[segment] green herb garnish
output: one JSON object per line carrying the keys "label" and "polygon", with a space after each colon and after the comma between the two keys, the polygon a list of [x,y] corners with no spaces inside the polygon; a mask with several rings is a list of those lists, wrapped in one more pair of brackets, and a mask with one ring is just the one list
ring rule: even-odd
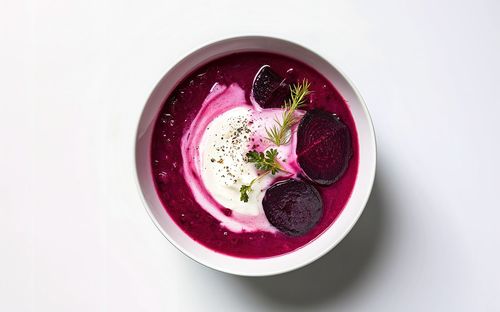
{"label": "green herb garnish", "polygon": [[257,179],[253,179],[249,185],[242,185],[240,189],[240,200],[244,202],[248,202],[249,197],[248,196],[248,192],[250,192],[252,190],[251,187],[254,182]]}
{"label": "green herb garnish", "polygon": [[310,84],[305,78],[301,83],[290,86],[291,95],[291,99],[285,102],[284,106],[282,107],[284,110],[281,121],[276,118],[275,121],[277,125],[273,126],[270,130],[266,128],[267,138],[269,140],[277,146],[284,145],[289,142],[291,137],[290,130],[293,125],[298,121],[294,114],[296,109],[303,107],[305,105],[306,97],[311,93],[309,89]]}
{"label": "green herb garnish", "polygon": [[240,200],[244,202],[248,202],[248,193],[252,191],[252,185],[259,179],[265,176],[270,173],[274,175],[280,171],[286,172],[277,161],[278,150],[274,149],[270,149],[265,152],[249,151],[246,155],[247,162],[254,163],[256,168],[265,172],[252,180],[249,185],[242,185],[240,189]]}
{"label": "green herb garnish", "polygon": [[269,171],[273,174],[275,174],[282,169],[276,158],[279,152],[275,149],[271,149],[263,153],[264,152],[249,151],[246,155],[247,161],[251,163],[255,163],[255,167],[260,170]]}

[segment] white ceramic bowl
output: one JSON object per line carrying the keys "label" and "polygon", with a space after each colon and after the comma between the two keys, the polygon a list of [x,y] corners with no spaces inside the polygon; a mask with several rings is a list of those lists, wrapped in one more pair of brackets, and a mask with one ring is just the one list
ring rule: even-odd
{"label": "white ceramic bowl", "polygon": [[[374,130],[368,111],[363,100],[349,79],[335,67],[315,53],[297,44],[280,39],[257,36],[247,36],[227,39],[206,45],[183,58],[170,70],[165,75],[157,85],[150,96],[141,115],[136,135],[135,158],[138,181],[146,208],[156,226],[169,241],[186,255],[198,262],[216,270],[239,275],[252,276],[261,276],[279,274],[299,268],[316,260],[337,245],[347,234],[359,218],[368,200],[375,176],[376,160],[376,146]],[[177,226],[165,210],[155,190],[150,163],[150,149],[152,134],[156,117],[169,94],[183,78],[199,66],[219,57],[240,51],[261,51],[277,53],[297,59],[311,66],[331,81],[347,102],[354,118],[359,140],[359,165],[357,177],[352,194],[346,206],[333,225],[318,237],[298,250],[279,256],[260,259],[248,259],[229,256],[213,251],[194,241]]]}

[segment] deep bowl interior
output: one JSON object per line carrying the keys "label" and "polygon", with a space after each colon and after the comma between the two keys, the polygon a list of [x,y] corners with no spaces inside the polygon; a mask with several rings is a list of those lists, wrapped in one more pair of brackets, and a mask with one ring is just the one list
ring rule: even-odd
{"label": "deep bowl interior", "polygon": [[[315,260],[336,246],[355,224],[362,212],[370,194],[374,179],[376,163],[376,152],[375,137],[370,117],[363,100],[346,76],[320,56],[301,46],[285,40],[267,37],[250,36],[227,39],[207,45],[190,54],[177,63],[158,83],[146,103],[138,125],[135,150],[135,158],[138,182],[147,210],[156,226],[170,242],[189,257],[209,267],[228,273],[251,276],[271,275],[286,272],[303,266]],[[255,259],[238,258],[222,254],[207,248],[193,240],[176,225],[164,208],[156,192],[150,164],[150,149],[155,120],[164,102],[179,82],[195,69],[217,58],[234,53],[252,51],[269,52],[283,55],[300,60],[317,70],[331,82],[345,99],[352,113],[358,134],[359,150],[359,165],[357,178],[351,196],[344,209],[332,226],[314,240],[302,247],[290,253],[269,258]]]}

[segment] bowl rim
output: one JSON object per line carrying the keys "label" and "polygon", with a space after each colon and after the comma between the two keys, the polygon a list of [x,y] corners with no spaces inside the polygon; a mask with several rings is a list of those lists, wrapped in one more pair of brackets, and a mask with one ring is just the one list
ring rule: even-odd
{"label": "bowl rim", "polygon": [[[152,222],[167,240],[171,244],[189,258],[194,261],[206,267],[216,271],[243,276],[269,276],[281,274],[295,270],[304,267],[320,258],[335,248],[347,235],[358,221],[364,210],[370,197],[372,191],[376,173],[377,159],[377,145],[375,131],[372,119],[366,104],[359,91],[350,78],[334,63],[317,52],[310,49],[294,41],[273,36],[261,35],[243,35],[239,36],[231,36],[216,40],[212,40],[193,48],[177,57],[175,61],[168,69],[149,94],[146,101],[143,106],[137,122],[133,144],[133,157],[135,172],[135,182],[143,205]],[[270,272],[259,272],[255,271],[251,272],[217,266],[210,265],[199,259],[181,245],[167,233],[154,215],[148,202],[146,196],[142,187],[138,164],[138,145],[141,134],[140,127],[145,115],[148,104],[157,90],[168,77],[172,70],[183,61],[191,57],[197,52],[215,45],[222,44],[236,40],[265,40],[280,41],[286,44],[293,45],[299,48],[307,51],[315,55],[333,67],[347,83],[358,100],[360,104],[368,126],[369,138],[373,147],[373,160],[371,172],[368,172],[370,178],[368,182],[368,187],[361,201],[362,203],[357,214],[352,217],[349,225],[345,227],[344,231],[326,248],[312,256],[305,261]],[[258,258],[256,259],[236,257],[217,252],[197,242],[195,243],[200,245],[214,253],[234,259],[256,260],[263,261],[296,252],[295,250],[285,254],[266,258]],[[315,240],[324,235],[338,221],[336,220],[320,234],[311,241],[300,247],[299,249],[305,248]],[[346,207],[352,198],[352,194],[346,203]],[[157,121],[157,111],[154,121]],[[339,216],[344,213],[345,207],[344,208]],[[189,235],[181,229],[187,237]],[[191,70],[197,69],[193,66]],[[353,190],[354,191],[357,181],[356,181]],[[186,73],[183,78],[190,73]],[[299,59],[302,62],[309,63]]]}

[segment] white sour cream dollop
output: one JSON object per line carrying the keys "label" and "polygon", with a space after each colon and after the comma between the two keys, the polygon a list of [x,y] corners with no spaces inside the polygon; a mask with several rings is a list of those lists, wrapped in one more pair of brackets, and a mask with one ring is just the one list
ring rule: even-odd
{"label": "white sour cream dollop", "polygon": [[[263,210],[262,202],[266,189],[280,176],[293,177],[298,171],[295,152],[296,136],[292,135],[290,143],[277,147],[266,139],[266,128],[275,125],[284,112],[280,109],[264,109],[246,102],[244,91],[236,83],[228,86],[215,84],[190,126],[183,135],[181,147],[183,158],[183,171],[185,179],[200,206],[218,220],[230,231],[237,232],[267,231],[272,232],[278,231],[268,222]],[[256,180],[248,193],[248,202],[240,200],[240,189],[242,185],[248,185],[260,174],[254,164],[246,161],[246,153],[251,150],[263,152],[271,148],[277,149],[279,163],[287,173],[279,172],[275,175],[268,174]],[[230,213],[224,210],[229,209]]]}
{"label": "white sour cream dollop", "polygon": [[262,190],[270,184],[273,178],[269,175],[259,179],[252,185],[252,192],[248,192],[249,198],[247,203],[240,200],[240,189],[242,185],[248,185],[258,176],[258,172],[254,164],[245,161],[245,155],[252,146],[251,137],[255,130],[249,122],[252,114],[248,108],[242,107],[236,107],[225,112],[217,117],[209,124],[202,137],[199,147],[201,163],[201,176],[206,188],[217,202],[223,206],[236,212],[247,215],[256,216],[262,211],[261,204],[263,194]]}

